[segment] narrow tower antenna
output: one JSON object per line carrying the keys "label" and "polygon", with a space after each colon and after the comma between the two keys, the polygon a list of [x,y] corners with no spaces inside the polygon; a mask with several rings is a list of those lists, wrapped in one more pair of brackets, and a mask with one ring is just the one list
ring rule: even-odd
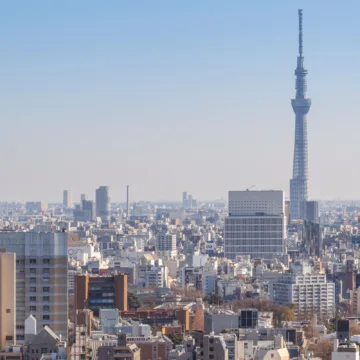
{"label": "narrow tower antenna", "polygon": [[299,24],[299,56],[302,57],[303,53],[303,34],[302,29],[303,19],[302,21],[303,10],[301,9],[298,10]]}

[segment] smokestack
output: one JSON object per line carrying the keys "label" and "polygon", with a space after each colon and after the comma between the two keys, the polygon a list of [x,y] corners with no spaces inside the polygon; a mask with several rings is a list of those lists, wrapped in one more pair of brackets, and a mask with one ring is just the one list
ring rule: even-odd
{"label": "smokestack", "polygon": [[129,212],[129,189],[130,185],[127,185],[127,197],[126,212],[126,219],[128,222],[130,217]]}

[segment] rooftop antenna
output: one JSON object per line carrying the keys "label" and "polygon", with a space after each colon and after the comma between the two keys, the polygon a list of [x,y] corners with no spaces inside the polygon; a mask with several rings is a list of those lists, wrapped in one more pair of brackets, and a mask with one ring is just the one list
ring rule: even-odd
{"label": "rooftop antenna", "polygon": [[127,196],[126,211],[126,217],[127,223],[130,219],[129,212],[129,191],[130,185],[127,185]]}

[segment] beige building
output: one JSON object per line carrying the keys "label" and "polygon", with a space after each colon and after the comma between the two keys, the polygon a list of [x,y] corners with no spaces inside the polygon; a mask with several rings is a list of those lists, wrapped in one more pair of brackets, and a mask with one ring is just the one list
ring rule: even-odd
{"label": "beige building", "polygon": [[16,254],[12,253],[7,253],[5,249],[0,249],[0,350],[6,346],[15,343],[16,339]]}
{"label": "beige building", "polygon": [[61,335],[64,340],[67,339],[68,331],[68,292],[67,271],[68,267],[67,260],[67,247],[69,234],[65,232],[37,232],[0,232],[0,249],[5,249],[9,252],[16,254],[16,280],[12,279],[16,286],[16,340],[20,343],[24,341],[25,337],[25,320],[31,315],[35,315],[37,322],[37,333],[39,333],[44,326],[50,327],[57,335]]}

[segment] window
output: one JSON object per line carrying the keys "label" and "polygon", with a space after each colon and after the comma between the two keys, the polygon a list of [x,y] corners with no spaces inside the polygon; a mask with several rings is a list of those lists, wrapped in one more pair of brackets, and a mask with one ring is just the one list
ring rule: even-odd
{"label": "window", "polygon": [[50,288],[48,287],[43,287],[43,292],[49,292],[50,290]]}
{"label": "window", "polygon": [[30,268],[30,273],[32,274],[36,273],[36,268]]}
{"label": "window", "polygon": [[47,354],[48,350],[47,352],[47,348],[41,348],[41,354]]}
{"label": "window", "polygon": [[36,306],[30,306],[30,311],[36,311]]}
{"label": "window", "polygon": [[30,259],[30,264],[36,264],[36,259]]}
{"label": "window", "polygon": [[36,283],[36,278],[30,278],[30,283]]}
{"label": "window", "polygon": [[43,296],[43,301],[50,301],[50,297],[48,296]]}
{"label": "window", "polygon": [[50,311],[50,306],[43,306],[43,311]]}
{"label": "window", "polygon": [[50,269],[48,268],[44,268],[43,271],[44,274],[49,274],[50,273]]}
{"label": "window", "polygon": [[11,313],[11,310],[10,309],[6,309],[6,313]]}
{"label": "window", "polygon": [[36,287],[30,287],[30,292],[36,292]]}
{"label": "window", "polygon": [[30,301],[36,301],[36,296],[30,296]]}
{"label": "window", "polygon": [[48,315],[43,315],[43,320],[50,320],[50,316]]}
{"label": "window", "polygon": [[50,264],[50,259],[43,259],[43,264]]}
{"label": "window", "polygon": [[12,341],[13,340],[13,336],[6,336],[6,341]]}

